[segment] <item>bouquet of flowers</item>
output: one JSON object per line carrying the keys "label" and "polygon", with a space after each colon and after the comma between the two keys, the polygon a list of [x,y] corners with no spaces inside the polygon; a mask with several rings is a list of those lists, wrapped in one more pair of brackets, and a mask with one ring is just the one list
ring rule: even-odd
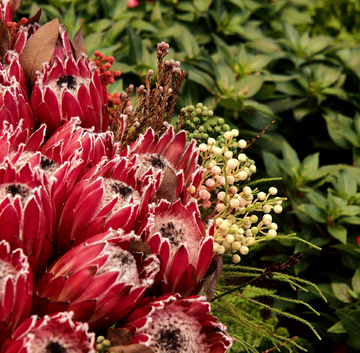
{"label": "bouquet of flowers", "polygon": [[214,114],[201,103],[181,109],[176,128],[170,125],[181,84],[185,77],[179,62],[164,59],[168,52],[168,44],[158,43],[158,66],[155,89],[151,86],[155,73],[150,69],[145,84],[135,89],[131,84],[127,92],[108,94],[106,89],[121,73],[111,70],[114,59],[96,51],[94,61],[88,58],[80,28],[71,42],[64,26],[56,19],[42,26],[38,24],[41,10],[32,18],[15,23],[12,19],[19,6],[20,1],[2,0],[0,35],[1,74],[0,147],[0,319],[0,352],[171,352],[227,352],[235,341],[226,331],[226,326],[210,314],[210,304],[222,271],[222,258],[227,255],[236,264],[255,242],[269,241],[277,236],[277,224],[272,221],[271,212],[281,213],[283,198],[274,197],[278,192],[273,186],[265,193],[246,184],[256,169],[255,163],[244,152],[253,141],[237,139],[239,132],[228,127],[222,118],[205,128],[203,124]]}

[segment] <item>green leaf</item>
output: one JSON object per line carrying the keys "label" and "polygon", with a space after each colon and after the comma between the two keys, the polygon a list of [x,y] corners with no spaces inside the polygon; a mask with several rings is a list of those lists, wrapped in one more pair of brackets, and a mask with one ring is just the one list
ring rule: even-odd
{"label": "green leaf", "polygon": [[126,13],[127,7],[127,0],[118,0],[116,3],[115,9],[114,7],[112,13],[110,13],[112,19],[115,21],[119,20],[122,16],[123,18],[124,13]]}
{"label": "green leaf", "polygon": [[160,3],[159,1],[156,1],[150,17],[150,20],[152,23],[163,20],[162,19],[162,15],[161,12]]}
{"label": "green leaf", "polygon": [[343,326],[341,322],[342,321],[340,321],[336,323],[327,330],[327,332],[332,333],[338,334],[345,333],[346,333],[346,331]]}
{"label": "green leaf", "polygon": [[360,334],[359,336],[360,328],[360,310],[355,310],[350,313],[342,320],[342,324],[344,328],[347,332],[351,338],[351,344],[356,350],[360,350]]}
{"label": "green leaf", "polygon": [[212,4],[213,0],[197,0],[192,2],[193,6],[197,11],[202,12],[206,12],[210,6]]}
{"label": "green leaf", "polygon": [[276,114],[278,114],[288,110],[290,110],[298,106],[304,102],[307,101],[307,98],[302,98],[296,99],[290,98],[286,98],[284,99],[274,100],[267,103],[268,107]]}
{"label": "green leaf", "polygon": [[101,47],[101,46],[103,42],[104,33],[91,33],[84,38],[85,45],[89,54],[90,58],[91,57],[95,50],[96,50]]}
{"label": "green leaf", "polygon": [[155,26],[148,22],[140,20],[134,20],[132,21],[131,22],[131,26],[135,29],[143,30],[149,32],[156,33],[158,30]]}
{"label": "green leaf", "polygon": [[336,298],[345,303],[351,303],[351,301],[347,292],[350,287],[345,283],[331,283],[331,287]]}
{"label": "green leaf", "polygon": [[288,96],[290,95],[303,97],[304,96],[307,94],[304,90],[300,89],[295,83],[291,82],[279,82],[277,85],[277,91],[281,92],[287,95]]}
{"label": "green leaf", "polygon": [[350,146],[346,138],[343,137],[352,132],[352,119],[333,111],[326,109],[326,113],[324,116],[329,134],[334,143],[340,147],[346,149],[348,149]]}
{"label": "green leaf", "polygon": [[109,46],[113,44],[120,35],[125,29],[130,19],[129,15],[128,17],[122,19],[117,21],[110,29],[106,34],[103,40],[102,46]]}
{"label": "green leaf", "polygon": [[344,244],[348,243],[347,242],[347,230],[344,226],[340,225],[336,225],[332,226],[328,226],[327,229],[330,234]]}
{"label": "green leaf", "polygon": [[306,195],[310,202],[316,206],[321,209],[326,210],[327,206],[327,201],[326,197],[324,197],[322,193],[318,191],[311,188],[305,188],[303,189]]}
{"label": "green leaf", "polygon": [[280,176],[282,173],[280,165],[282,161],[277,158],[274,154],[264,151],[262,152],[264,163],[265,163],[266,173],[269,177],[273,177]]}
{"label": "green leaf", "polygon": [[358,268],[355,272],[352,278],[352,288],[355,292],[356,294],[360,295],[360,268]]}
{"label": "green leaf", "polygon": [[297,212],[301,212],[305,214],[311,218],[313,220],[320,223],[325,223],[326,221],[326,214],[317,207],[313,205],[307,204],[301,204],[294,210]]}
{"label": "green leaf", "polygon": [[235,83],[235,93],[239,96],[246,98],[250,98],[251,97],[257,93],[261,87],[264,81],[264,75],[247,75],[249,76],[245,76]]}
{"label": "green leaf", "polygon": [[295,27],[284,21],[282,24],[284,33],[286,37],[289,41],[290,42],[292,47],[295,48],[298,46],[299,34],[295,28]]}
{"label": "green leaf", "polygon": [[321,36],[316,36],[310,39],[308,44],[305,49],[311,55],[313,55],[325,49],[333,40],[333,38],[325,36],[323,36],[319,35]]}
{"label": "green leaf", "polygon": [[318,170],[319,166],[319,153],[315,153],[311,155],[310,155],[305,158],[301,164],[300,175],[305,178],[307,178],[309,174],[312,174]]}
{"label": "green leaf", "polygon": [[284,160],[289,167],[292,172],[294,176],[298,175],[298,171],[300,166],[300,161],[295,150],[286,142],[284,142],[282,146],[282,151]]}
{"label": "green leaf", "polygon": [[191,33],[186,27],[182,27],[181,31],[180,36],[176,41],[179,46],[186,54],[190,59],[195,59],[198,57],[199,51],[199,47],[195,38]]}
{"label": "green leaf", "polygon": [[215,95],[216,95],[216,92],[214,88],[216,84],[212,77],[204,72],[194,68],[195,67],[192,67],[187,70],[188,72],[188,79],[199,84],[204,87],[211,93]]}
{"label": "green leaf", "polygon": [[248,71],[250,72],[254,72],[262,70],[265,67],[274,59],[271,56],[267,55],[256,55],[252,57],[251,58],[250,63],[247,67]]}
{"label": "green leaf", "polygon": [[94,32],[102,32],[104,31],[112,25],[113,25],[114,22],[112,20],[106,19],[99,19],[101,20],[97,20],[89,24],[89,26],[92,30]]}
{"label": "green leaf", "polygon": [[225,95],[230,95],[234,88],[235,80],[234,74],[232,70],[227,66],[220,64],[219,64],[215,66],[215,73],[216,81],[220,91]]}
{"label": "green leaf", "polygon": [[360,206],[352,205],[347,205],[349,206],[341,207],[341,214],[342,216],[346,216],[350,217],[352,216],[356,216],[360,215]]}
{"label": "green leaf", "polygon": [[357,190],[357,185],[356,181],[352,178],[348,172],[344,170],[340,170],[337,183],[336,185],[336,189],[343,194],[348,195],[352,195],[356,194]]}
{"label": "green leaf", "polygon": [[130,52],[128,56],[129,65],[130,64],[137,65],[141,64],[143,60],[142,59],[143,52],[142,43],[140,38],[135,32],[129,24],[127,27],[128,39],[130,47]]}
{"label": "green leaf", "polygon": [[233,69],[235,65],[235,63],[234,56],[229,49],[228,44],[226,43],[216,35],[213,33],[211,34],[213,38],[218,52],[221,56],[223,58],[224,62],[227,62]]}
{"label": "green leaf", "polygon": [[265,105],[252,100],[244,100],[243,102],[244,108],[245,110],[247,106],[248,107],[274,118],[276,117],[273,113],[270,108]]}
{"label": "green leaf", "polygon": [[345,91],[342,89],[341,88],[329,87],[330,88],[326,88],[321,91],[323,94],[332,95],[344,100],[345,100],[347,99],[347,95]]}

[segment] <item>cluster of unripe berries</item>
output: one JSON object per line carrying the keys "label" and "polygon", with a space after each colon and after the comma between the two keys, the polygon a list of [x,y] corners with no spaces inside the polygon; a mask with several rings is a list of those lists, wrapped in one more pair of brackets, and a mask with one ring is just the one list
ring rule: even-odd
{"label": "cluster of unripe berries", "polygon": [[109,350],[111,344],[112,343],[103,336],[98,336],[96,340],[96,349],[97,353],[114,353]]}
{"label": "cluster of unripe berries", "polygon": [[198,103],[195,107],[192,105],[185,107],[187,108],[182,108],[181,113],[185,114],[184,119],[184,125],[183,127],[187,134],[187,137],[189,140],[193,138],[200,142],[206,141],[209,137],[213,135],[214,132],[213,127],[204,125],[213,115],[213,111],[209,109],[201,103]]}
{"label": "cluster of unripe berries", "polygon": [[[236,137],[240,134],[237,129],[226,131],[223,135],[225,143],[222,148],[214,138],[207,139],[207,144],[203,143],[199,145],[202,166],[206,169],[202,185],[196,190],[191,186],[187,189],[193,197],[197,198],[198,203],[202,208],[206,219],[215,219],[214,253],[231,255],[233,263],[238,263],[241,259],[239,254],[246,255],[249,251],[249,246],[259,241],[272,240],[277,234],[277,224],[272,222],[271,212],[282,213],[282,198],[276,197],[277,191],[276,187],[270,187],[267,194],[257,189],[252,190],[249,186],[243,186],[256,171],[255,162],[247,157],[244,152],[248,143],[242,139],[237,141]],[[259,217],[253,212],[264,214],[259,222]]]}

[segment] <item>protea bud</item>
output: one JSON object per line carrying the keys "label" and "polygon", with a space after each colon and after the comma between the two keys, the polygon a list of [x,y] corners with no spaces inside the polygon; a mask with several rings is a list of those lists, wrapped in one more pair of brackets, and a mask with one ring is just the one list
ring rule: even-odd
{"label": "protea bud", "polygon": [[40,315],[48,314],[59,311],[74,311],[74,320],[88,323],[91,330],[107,327],[118,321],[131,311],[134,306],[141,300],[147,288],[152,285],[155,276],[159,268],[159,262],[155,255],[145,255],[136,248],[137,237],[131,234],[124,235],[122,231],[109,231],[91,238],[80,245],[70,250],[64,255],[56,260],[36,284],[34,290],[33,313]]}
{"label": "protea bud", "polygon": [[0,243],[0,328],[0,347],[7,338],[11,335],[21,322],[29,316],[31,308],[33,281],[32,272],[27,259],[22,250],[18,249],[12,252],[10,250],[10,245],[4,239]]}
{"label": "protea bud", "polygon": [[153,253],[159,254],[162,261],[160,274],[157,277],[155,286],[162,286],[161,291],[164,292],[168,291],[180,293],[183,297],[199,293],[202,285],[202,281],[210,265],[213,255],[213,247],[214,225],[210,221],[208,230],[206,230],[202,221],[200,212],[195,201],[191,201],[184,207],[179,200],[173,204],[163,200],[147,215],[142,225],[144,240],[150,247]]}
{"label": "protea bud", "polygon": [[65,312],[58,312],[40,319],[34,315],[23,322],[14,333],[11,338],[6,341],[1,350],[1,353],[38,353],[42,352],[51,353],[63,353],[67,352],[86,353],[95,353],[94,345],[95,339],[94,333],[88,332],[88,326],[86,323],[76,322],[72,319],[73,313]]}
{"label": "protea bud", "polygon": [[154,353],[160,353],[165,352],[169,353],[186,352],[223,353],[228,351],[231,347],[234,340],[227,334],[225,325],[219,323],[215,317],[209,314],[211,309],[210,304],[201,296],[195,296],[184,299],[178,294],[170,293],[155,299],[146,298],[140,303],[136,309],[125,318],[123,327],[136,329],[135,333],[130,344],[141,344],[151,348]]}

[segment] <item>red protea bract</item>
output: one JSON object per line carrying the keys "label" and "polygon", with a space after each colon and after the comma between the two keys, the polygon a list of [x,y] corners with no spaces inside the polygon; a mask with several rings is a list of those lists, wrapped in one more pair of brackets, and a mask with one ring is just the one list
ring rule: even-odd
{"label": "red protea bract", "polygon": [[64,255],[56,260],[36,284],[34,290],[33,313],[40,315],[48,314],[59,311],[74,311],[74,320],[87,322],[91,330],[108,327],[128,314],[144,295],[147,288],[151,286],[159,269],[159,262],[155,255],[146,255],[136,250],[132,253],[131,248],[134,241],[138,241],[138,237],[131,234],[124,235],[123,231],[111,231],[93,237],[80,245],[70,250]]}
{"label": "red protea bract", "polygon": [[199,151],[196,147],[196,142],[194,139],[186,149],[186,135],[184,130],[175,135],[172,125],[159,139],[151,128],[144,135],[140,135],[138,139],[121,153],[130,157],[134,155],[138,155],[137,162],[140,167],[138,173],[138,177],[144,174],[150,169],[156,174],[160,171],[164,173],[167,168],[171,168],[178,180],[178,185],[175,185],[176,191],[176,198],[180,197],[184,204],[188,198],[186,187],[193,185],[197,188],[201,182],[204,171],[198,164]]}
{"label": "red protea bract", "polygon": [[2,0],[0,1],[1,17],[2,21],[5,21],[5,23],[12,21],[12,13],[11,4],[10,0]]}
{"label": "red protea bract", "polygon": [[7,121],[15,126],[19,123],[20,119],[24,119],[23,127],[32,131],[34,127],[34,118],[28,100],[24,73],[21,67],[18,54],[14,52],[8,52],[3,63],[0,67],[0,123]]}
{"label": "red protea bract", "polygon": [[233,340],[226,332],[226,327],[213,316],[209,314],[211,308],[209,303],[201,296],[195,296],[184,299],[178,294],[170,293],[154,299],[146,298],[139,304],[137,308],[126,317],[122,326],[126,328],[135,328],[136,330],[131,342],[133,344],[141,344],[151,348],[154,353],[176,353],[180,352],[185,353],[223,353],[227,351],[231,348]]}
{"label": "red protea bract", "polygon": [[208,230],[205,229],[196,201],[191,201],[184,207],[179,200],[173,204],[163,199],[148,215],[142,225],[144,242],[149,245],[153,253],[159,254],[162,261],[160,274],[157,277],[155,286],[162,287],[160,291],[165,292],[176,292],[184,296],[196,294],[200,291],[202,285],[202,281],[209,267],[213,254],[213,247],[214,225],[210,221]]}
{"label": "red protea bract", "polygon": [[0,129],[0,163],[2,163],[5,159],[7,157],[13,155],[17,152],[19,152],[19,146],[22,145],[21,150],[29,151],[34,152],[38,151],[42,143],[44,138],[45,126],[43,126],[34,133],[30,133],[29,129],[24,128],[24,120],[20,118],[19,125],[14,126],[10,123],[4,120]]}
{"label": "red protea bract", "polygon": [[22,250],[18,249],[12,252],[10,250],[10,245],[3,239],[0,243],[0,347],[24,319],[29,316],[31,308],[33,283],[33,275],[27,259]]}
{"label": "red protea bract", "polygon": [[51,353],[95,353],[94,345],[95,343],[95,334],[88,332],[88,326],[86,323],[76,322],[72,319],[73,313],[65,312],[58,312],[40,319],[34,315],[23,322],[14,333],[10,339],[6,341],[0,353],[38,353],[42,352]]}
{"label": "red protea bract", "polygon": [[12,250],[19,248],[23,249],[25,254],[27,255],[35,277],[45,271],[52,253],[52,244],[54,233],[55,209],[46,188],[42,183],[42,179],[35,170],[33,170],[28,162],[18,170],[7,159],[0,167],[0,218],[1,240],[6,240],[11,246]]}

